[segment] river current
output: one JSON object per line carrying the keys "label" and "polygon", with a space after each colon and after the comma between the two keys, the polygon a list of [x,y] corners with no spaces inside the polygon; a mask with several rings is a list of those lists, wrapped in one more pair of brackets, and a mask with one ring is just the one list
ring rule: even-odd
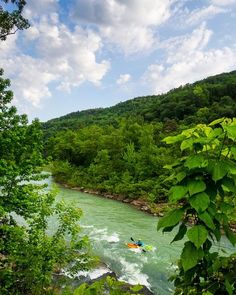
{"label": "river current", "polygon": [[[61,187],[59,189],[58,199],[62,199],[67,203],[72,203],[83,210],[83,216],[80,221],[84,234],[88,235],[90,239],[95,253],[111,270],[115,272],[120,279],[132,284],[141,284],[146,286],[156,294],[164,295],[173,293],[173,285],[168,281],[168,277],[175,272],[176,266],[184,241],[181,241],[170,244],[175,232],[162,234],[162,232],[156,230],[157,226],[158,218],[140,211],[126,204],[116,201]],[[145,243],[153,246],[153,251],[143,252],[127,248],[126,243],[131,242],[131,237],[136,240],[139,239]],[[233,248],[226,239],[222,239],[219,245],[214,246],[214,251],[220,251],[220,248],[229,253],[233,252]]]}

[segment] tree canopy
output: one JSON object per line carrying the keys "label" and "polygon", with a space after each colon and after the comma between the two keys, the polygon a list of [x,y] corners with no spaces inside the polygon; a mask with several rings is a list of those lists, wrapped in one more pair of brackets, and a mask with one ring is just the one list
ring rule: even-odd
{"label": "tree canopy", "polygon": [[26,20],[22,14],[26,1],[24,0],[1,0],[2,4],[0,4],[0,40],[6,40],[7,36],[15,33],[16,31],[26,29],[29,27],[29,23],[27,19]]}

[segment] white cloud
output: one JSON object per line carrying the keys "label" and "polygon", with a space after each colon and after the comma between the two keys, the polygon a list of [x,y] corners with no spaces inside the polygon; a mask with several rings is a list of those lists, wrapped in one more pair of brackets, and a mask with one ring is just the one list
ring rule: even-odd
{"label": "white cloud", "polygon": [[230,48],[226,47],[219,49],[205,49],[210,37],[211,33],[204,25],[198,29],[193,31],[192,35],[183,37],[179,39],[171,40],[170,45],[172,41],[174,43],[169,47],[167,56],[164,62],[159,64],[157,63],[149,66],[144,76],[145,83],[151,84],[155,93],[162,93],[184,84],[193,82],[200,79],[223,72],[234,70],[236,66],[236,48],[234,47]]}
{"label": "white cloud", "polygon": [[27,0],[27,4],[24,9],[24,15],[25,17],[30,19],[37,18],[42,18],[40,17],[44,14],[48,14],[53,13],[53,12],[58,10],[59,0],[42,0],[38,1],[32,0]]}
{"label": "white cloud", "polygon": [[236,4],[236,0],[211,0],[212,4],[218,5],[221,6],[226,6]]}
{"label": "white cloud", "polygon": [[33,47],[34,51],[34,56],[26,55],[24,49],[17,48],[17,38],[18,34],[8,38],[6,42],[1,42],[0,47],[0,64],[5,70],[6,76],[10,77],[12,81],[12,87],[18,100],[22,104],[22,99],[31,104],[35,107],[40,106],[42,99],[51,96],[50,83],[54,83],[61,90],[70,91],[72,87],[76,87],[87,81],[92,83],[98,85],[108,70],[110,65],[108,61],[102,60],[98,62],[96,56],[102,46],[101,38],[96,34],[90,31],[85,31],[77,27],[72,31],[64,25],[59,23],[56,12],[49,15],[43,15],[38,21],[33,18],[32,27],[24,32],[24,36],[23,43],[27,44],[27,48]]}
{"label": "white cloud", "polygon": [[205,21],[210,18],[220,13],[224,13],[228,12],[228,10],[224,8],[213,5],[212,5],[205,7],[196,9],[188,13],[186,20],[186,23],[191,25],[196,24],[200,22]]}
{"label": "white cloud", "polygon": [[206,47],[213,33],[212,31],[206,28],[206,24],[204,23],[197,28],[189,35],[180,36],[172,38],[163,42],[161,46],[166,50],[168,56],[166,61],[168,62],[166,63],[173,63],[179,60],[188,56],[190,57],[194,55],[197,51],[202,50]]}
{"label": "white cloud", "polygon": [[122,85],[128,82],[129,80],[130,82],[131,76],[130,74],[121,74],[117,80],[116,82],[118,85]]}
{"label": "white cloud", "polygon": [[91,24],[92,23],[98,26],[99,31],[106,40],[114,44],[121,49],[127,54],[135,53],[152,48],[157,42],[156,33],[156,29],[170,18],[172,14],[172,4],[178,0],[155,0],[157,1],[149,0],[142,1],[140,0],[83,0],[77,0],[76,5],[73,11],[73,17],[79,21]]}

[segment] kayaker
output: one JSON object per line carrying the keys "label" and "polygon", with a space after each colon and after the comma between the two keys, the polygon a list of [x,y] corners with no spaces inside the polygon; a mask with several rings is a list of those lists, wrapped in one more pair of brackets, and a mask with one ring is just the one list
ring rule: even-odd
{"label": "kayaker", "polygon": [[139,241],[135,242],[136,245],[140,247],[143,247],[144,245],[144,244],[141,240],[137,240]]}

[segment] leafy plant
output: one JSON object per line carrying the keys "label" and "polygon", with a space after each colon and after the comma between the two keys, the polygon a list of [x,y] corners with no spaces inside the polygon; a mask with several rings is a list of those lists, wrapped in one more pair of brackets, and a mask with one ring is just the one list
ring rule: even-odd
{"label": "leafy plant", "polygon": [[171,278],[174,282],[176,289],[174,294],[235,294],[236,288],[236,254],[226,257],[220,257],[218,252],[212,252],[212,246],[215,241],[219,242],[222,236],[222,230],[230,242],[235,246],[236,238],[230,227],[229,217],[235,209],[234,208],[236,185],[236,119],[221,118],[212,122],[208,125],[200,124],[190,129],[183,131],[180,135],[167,137],[163,140],[168,144],[179,144],[183,156],[167,168],[175,170],[172,176],[176,178],[176,185],[171,188],[169,192],[170,201],[175,202],[180,202],[181,206],[171,211],[158,222],[158,230],[163,228],[163,231],[170,231],[178,225],[179,229],[172,242],[187,238],[182,251],[178,267],[179,273]]}
{"label": "leafy plant", "polygon": [[[89,244],[86,238],[81,238],[78,221],[82,213],[80,209],[68,206],[61,202],[55,204],[55,194],[47,189],[43,181],[47,175],[41,173],[41,167],[44,163],[42,155],[42,133],[39,122],[35,120],[29,126],[26,115],[18,115],[16,108],[10,105],[14,93],[7,89],[11,81],[2,78],[3,70],[0,74],[0,277],[1,283],[0,294],[46,294],[55,282],[53,277],[63,268],[67,268],[69,272],[87,268],[92,262],[89,255]],[[48,230],[53,218],[53,229],[50,236]]]}
{"label": "leafy plant", "polygon": [[101,295],[105,294],[116,295],[131,295],[140,294],[139,291],[143,289],[143,287],[139,285],[138,285],[131,287],[127,284],[123,282],[118,281],[114,278],[109,276],[104,279],[97,281],[94,283],[90,285],[84,283],[73,292],[73,295],[88,295],[92,294]]}

